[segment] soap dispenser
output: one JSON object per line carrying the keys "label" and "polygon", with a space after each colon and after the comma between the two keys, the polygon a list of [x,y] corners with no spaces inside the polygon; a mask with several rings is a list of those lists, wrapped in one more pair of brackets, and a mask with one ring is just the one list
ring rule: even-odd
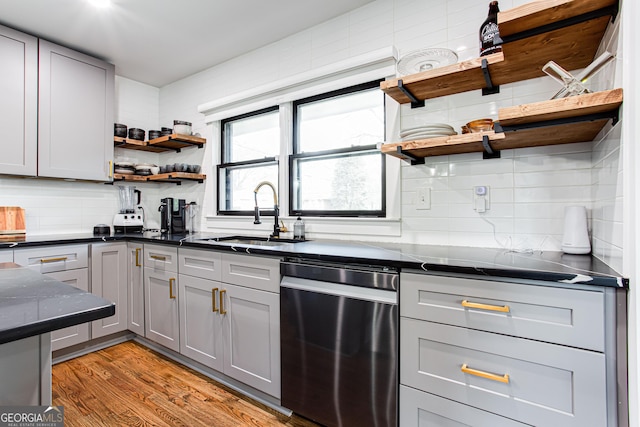
{"label": "soap dispenser", "polygon": [[305,224],[303,220],[302,220],[300,216],[299,215],[297,219],[294,223],[294,239],[303,240],[305,240]]}

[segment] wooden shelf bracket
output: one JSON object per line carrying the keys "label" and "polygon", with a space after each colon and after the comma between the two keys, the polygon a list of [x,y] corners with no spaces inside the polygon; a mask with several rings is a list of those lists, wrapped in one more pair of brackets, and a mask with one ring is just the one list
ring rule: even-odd
{"label": "wooden shelf bracket", "polygon": [[404,86],[403,81],[404,80],[400,79],[398,81],[398,89],[402,91],[411,101],[411,108],[418,108],[423,107],[425,106],[425,102],[423,99],[422,101],[418,100],[415,96],[409,89]]}
{"label": "wooden shelf bracket", "polygon": [[610,16],[614,22],[620,9],[617,1],[615,4],[599,9],[559,21],[554,22],[531,29],[504,36],[500,36],[505,44],[557,30],[568,27],[605,16]]}
{"label": "wooden shelf bracket", "polygon": [[417,157],[413,155],[407,151],[403,150],[401,146],[397,146],[396,150],[399,155],[402,159],[402,160],[406,161],[412,165],[420,165],[425,164],[425,158],[423,157]]}
{"label": "wooden shelf bracket", "polygon": [[482,89],[482,94],[483,96],[487,95],[496,94],[500,92],[500,85],[494,85],[492,81],[490,73],[488,67],[488,63],[486,58],[482,59],[481,67],[484,77],[486,83],[486,87]]}
{"label": "wooden shelf bracket", "polygon": [[599,113],[587,114],[579,116],[527,123],[509,126],[503,126],[498,122],[494,122],[494,131],[497,133],[515,132],[519,130],[531,129],[563,125],[575,123],[602,120],[612,120],[612,125],[616,125],[619,120],[619,108],[616,109]]}

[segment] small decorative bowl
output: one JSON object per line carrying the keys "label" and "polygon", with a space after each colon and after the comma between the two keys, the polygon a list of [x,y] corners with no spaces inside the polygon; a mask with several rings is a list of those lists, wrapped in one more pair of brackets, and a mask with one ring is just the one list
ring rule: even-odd
{"label": "small decorative bowl", "polygon": [[166,165],[165,166],[165,173],[169,173],[174,171],[174,165],[172,164],[168,164]]}
{"label": "small decorative bowl", "polygon": [[188,172],[192,173],[199,174],[201,170],[201,166],[199,165],[188,165]]}
{"label": "small decorative bowl", "polygon": [[188,165],[184,163],[175,163],[173,166],[175,171],[178,172],[186,172],[188,167]]}
{"label": "small decorative bowl", "polygon": [[479,119],[470,122],[466,124],[467,127],[471,133],[477,133],[481,132],[490,131],[493,129],[493,119]]}
{"label": "small decorative bowl", "polygon": [[144,130],[137,128],[130,128],[128,132],[129,138],[137,140],[144,141],[146,132]]}
{"label": "small decorative bowl", "polygon": [[151,130],[148,132],[149,138],[149,140],[158,138],[162,136],[161,131],[157,130]]}

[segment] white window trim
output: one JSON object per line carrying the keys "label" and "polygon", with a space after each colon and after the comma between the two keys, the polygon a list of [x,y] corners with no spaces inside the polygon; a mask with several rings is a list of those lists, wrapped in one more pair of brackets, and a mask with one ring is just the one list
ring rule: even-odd
{"label": "white window trim", "polygon": [[[220,120],[273,106],[279,105],[282,134],[279,161],[279,206],[282,214],[280,218],[292,232],[294,217],[288,217],[289,196],[288,191],[288,158],[292,149],[292,101],[395,75],[396,48],[391,47],[381,49],[236,94],[200,105],[197,110],[205,115],[205,122],[213,127],[215,147],[220,147]],[[401,161],[394,157],[386,156],[386,218],[371,218],[305,217],[307,237],[311,239],[315,237],[347,239],[354,235],[364,240],[368,236],[378,239],[382,236],[392,238],[401,236],[400,202],[401,190]],[[206,216],[206,229],[213,232],[262,234],[270,232],[274,226],[272,217],[264,217],[261,225],[254,225],[251,217],[218,215],[214,211]],[[386,139],[390,140],[398,130],[400,109],[399,104],[386,100]],[[215,172],[219,159],[219,148],[213,150],[212,158]],[[215,175],[215,186],[219,184]],[[215,199],[212,206],[217,206]]]}

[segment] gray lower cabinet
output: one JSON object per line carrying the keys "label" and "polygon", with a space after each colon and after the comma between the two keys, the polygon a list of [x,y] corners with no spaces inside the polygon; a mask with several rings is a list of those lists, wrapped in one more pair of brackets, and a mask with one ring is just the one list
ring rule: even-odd
{"label": "gray lower cabinet", "polygon": [[459,425],[484,426],[520,425],[580,427],[616,426],[615,368],[615,350],[611,346],[612,324],[615,320],[615,303],[601,287],[549,287],[541,283],[519,284],[488,278],[484,280],[403,272],[401,276],[400,299],[400,338],[401,425],[455,426]]}
{"label": "gray lower cabinet", "polygon": [[145,267],[144,277],[145,285],[144,293],[146,298],[145,307],[145,337],[177,352],[180,350],[179,310],[178,293],[178,276],[176,272],[166,271],[156,271],[152,268]]}
{"label": "gray lower cabinet", "polygon": [[177,267],[178,257],[177,248],[161,245],[145,244],[143,249],[144,261],[144,284],[145,306],[144,312],[145,320],[145,337],[176,352],[180,352],[179,297],[178,271]]}
{"label": "gray lower cabinet", "polygon": [[[52,400],[51,377],[51,341],[50,332],[39,335],[25,338],[0,345],[0,406],[16,406],[51,405]],[[33,425],[34,423],[9,422],[5,425]]]}
{"label": "gray lower cabinet", "polygon": [[116,315],[91,322],[91,333],[92,339],[101,337],[126,330],[128,326],[127,316],[128,312],[127,297],[128,288],[127,283],[128,272],[127,259],[127,244],[123,242],[91,244],[91,292],[115,303],[116,307]]}
{"label": "gray lower cabinet", "polygon": [[[88,244],[73,244],[71,245],[60,245],[18,249],[13,252],[13,261],[22,266],[27,267],[83,290],[89,291],[89,255]],[[49,334],[52,339],[51,349],[54,351],[87,341],[90,337],[90,325],[86,323],[54,331]]]}
{"label": "gray lower cabinet", "polygon": [[143,244],[139,243],[127,243],[127,254],[128,274],[127,287],[128,329],[137,334],[143,336],[145,335],[145,323],[144,319],[145,315],[144,284]]}
{"label": "gray lower cabinet", "polygon": [[405,427],[459,427],[480,426],[503,427],[519,427],[530,426],[525,424],[503,417],[429,393],[401,384],[400,389],[400,426]]}
{"label": "gray lower cabinet", "polygon": [[179,252],[180,348],[181,353],[252,387],[275,397],[280,398],[279,259],[201,251],[180,248]]}
{"label": "gray lower cabinet", "polygon": [[0,25],[0,94],[0,128],[3,134],[2,151],[0,158],[0,173],[5,174],[35,176],[37,172],[37,131],[38,97],[38,42],[37,38]]}
{"label": "gray lower cabinet", "polygon": [[13,252],[12,250],[0,250],[0,262],[12,262],[14,261],[14,257]]}
{"label": "gray lower cabinet", "polygon": [[[51,347],[53,351],[88,341],[90,337],[90,323],[85,323],[57,330],[50,332],[52,343]],[[85,291],[89,292],[88,268],[68,270],[50,273],[46,274],[60,281]]]}

